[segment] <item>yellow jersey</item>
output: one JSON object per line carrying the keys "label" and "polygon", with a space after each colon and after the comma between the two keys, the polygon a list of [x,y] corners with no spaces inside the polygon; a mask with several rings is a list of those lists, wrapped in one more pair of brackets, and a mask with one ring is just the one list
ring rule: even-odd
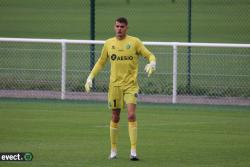
{"label": "yellow jersey", "polygon": [[139,56],[142,56],[141,55],[145,58],[150,62],[152,61],[156,61],[156,59],[154,55],[148,50],[138,38],[132,36],[126,35],[125,39],[120,40],[115,37],[106,40],[104,46],[103,46],[101,54],[98,60],[90,74],[91,78],[94,78],[98,73],[105,65],[108,59],[109,59],[111,65],[110,72],[110,83],[114,86],[123,86],[138,85],[137,79],[138,71],[138,66]]}

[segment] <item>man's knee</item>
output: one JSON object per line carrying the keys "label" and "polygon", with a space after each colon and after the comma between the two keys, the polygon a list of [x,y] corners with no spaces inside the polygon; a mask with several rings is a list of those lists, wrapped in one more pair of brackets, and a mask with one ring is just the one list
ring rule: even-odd
{"label": "man's knee", "polygon": [[121,117],[112,115],[112,120],[114,123],[118,123],[120,119],[120,118]]}
{"label": "man's knee", "polygon": [[133,122],[136,121],[136,115],[134,113],[130,113],[129,115],[128,113],[128,120],[129,122]]}
{"label": "man's knee", "polygon": [[116,109],[117,110],[112,110],[112,121],[116,123],[118,123],[120,119],[120,110]]}

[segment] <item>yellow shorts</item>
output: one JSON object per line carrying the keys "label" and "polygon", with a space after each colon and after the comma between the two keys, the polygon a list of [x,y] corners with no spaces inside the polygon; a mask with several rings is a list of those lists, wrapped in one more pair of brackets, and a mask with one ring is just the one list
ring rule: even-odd
{"label": "yellow shorts", "polygon": [[138,86],[132,86],[128,87],[120,86],[114,86],[110,85],[109,88],[108,96],[108,100],[109,108],[114,109],[123,109],[124,107],[124,103],[129,104],[129,103],[136,104],[137,102],[137,100],[139,88]]}

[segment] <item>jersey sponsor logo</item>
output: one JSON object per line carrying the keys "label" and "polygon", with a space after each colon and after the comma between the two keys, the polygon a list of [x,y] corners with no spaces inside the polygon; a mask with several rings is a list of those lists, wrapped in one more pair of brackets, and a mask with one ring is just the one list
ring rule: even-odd
{"label": "jersey sponsor logo", "polygon": [[111,60],[113,60],[114,62],[114,60],[118,61],[129,60],[133,60],[133,56],[119,56],[115,54],[112,54],[111,56]]}
{"label": "jersey sponsor logo", "polygon": [[111,56],[111,60],[115,60],[117,56],[115,55],[117,54],[112,54]]}

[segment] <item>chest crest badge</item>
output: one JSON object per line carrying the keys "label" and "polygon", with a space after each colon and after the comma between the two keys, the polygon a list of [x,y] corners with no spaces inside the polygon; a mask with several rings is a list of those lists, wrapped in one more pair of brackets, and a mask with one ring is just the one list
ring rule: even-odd
{"label": "chest crest badge", "polygon": [[130,43],[129,45],[128,43],[126,46],[126,49],[130,49],[131,47]]}

